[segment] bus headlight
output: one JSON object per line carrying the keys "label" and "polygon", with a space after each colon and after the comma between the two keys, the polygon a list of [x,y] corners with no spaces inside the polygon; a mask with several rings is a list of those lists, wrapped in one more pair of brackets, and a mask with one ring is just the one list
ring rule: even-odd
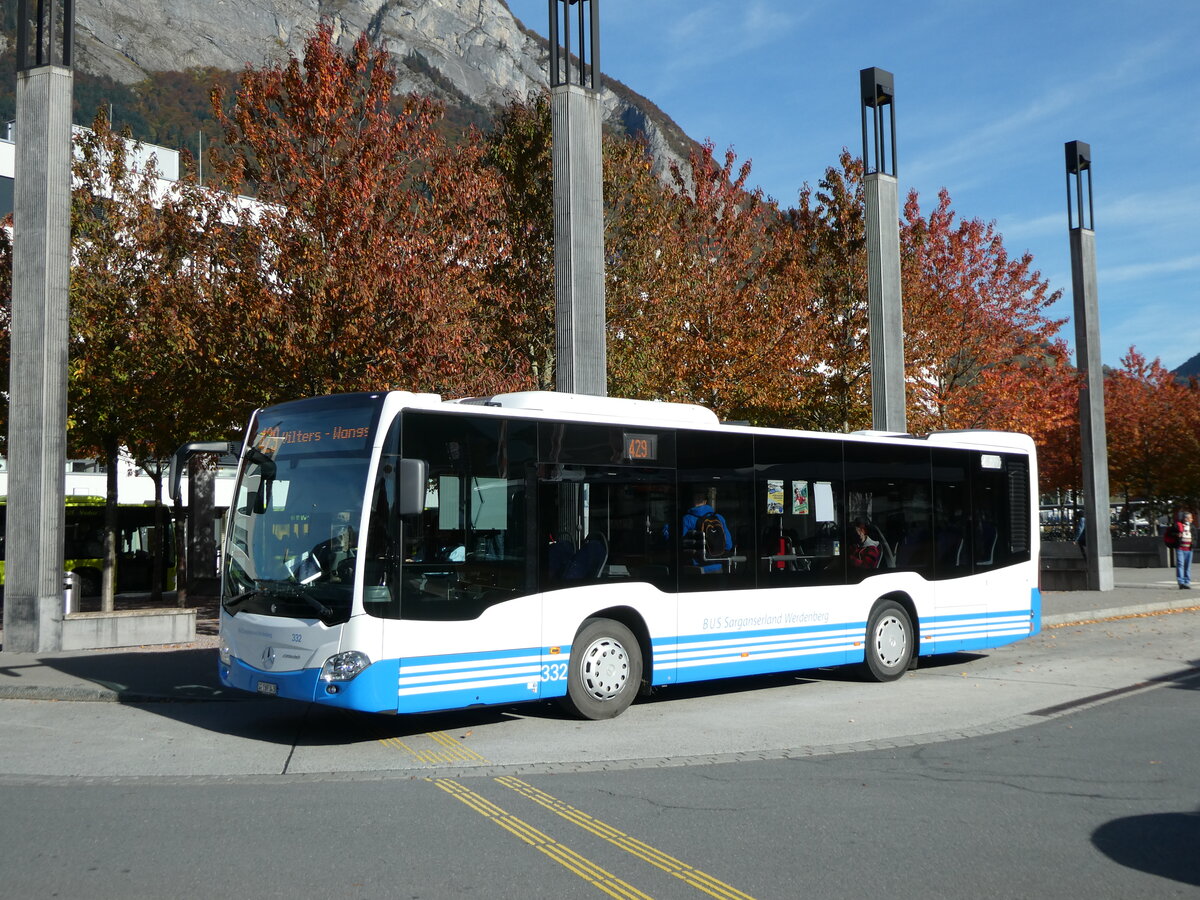
{"label": "bus headlight", "polygon": [[225,666],[231,665],[232,659],[232,652],[230,647],[227,643],[222,642],[219,647],[219,659],[221,664]]}
{"label": "bus headlight", "polygon": [[326,682],[347,682],[353,679],[371,664],[370,659],[363,653],[359,651],[346,651],[332,656],[325,661],[319,676],[320,680]]}

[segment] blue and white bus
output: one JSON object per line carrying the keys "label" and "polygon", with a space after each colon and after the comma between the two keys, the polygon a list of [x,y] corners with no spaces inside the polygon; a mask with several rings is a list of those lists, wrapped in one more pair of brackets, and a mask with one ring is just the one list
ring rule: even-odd
{"label": "blue and white bus", "polygon": [[[922,656],[998,647],[1040,630],[1034,443],[1025,435],[982,431],[912,435],[833,435],[724,424],[702,406],[535,392],[448,401],[426,393],[341,394],[292,402],[257,411],[249,423],[224,549],[219,669],[223,684],[246,691],[373,712],[408,713],[558,698],[581,717],[601,720],[623,712],[639,692],[671,684],[855,663],[873,681],[896,680]],[[697,522],[718,515],[729,540],[697,540]]]}

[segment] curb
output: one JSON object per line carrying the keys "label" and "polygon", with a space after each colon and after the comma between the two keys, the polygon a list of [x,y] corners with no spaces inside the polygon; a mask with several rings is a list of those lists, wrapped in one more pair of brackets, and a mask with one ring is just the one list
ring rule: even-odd
{"label": "curb", "polygon": [[1042,627],[1048,627],[1071,624],[1081,624],[1095,621],[1162,612],[1190,610],[1200,610],[1200,603],[1191,598],[1179,600],[1137,604],[1125,606],[1045,616],[1042,617]]}
{"label": "curb", "polygon": [[0,700],[25,700],[73,702],[109,702],[131,704],[158,703],[193,703],[198,702],[259,700],[257,696],[214,689],[204,694],[160,693],[130,690],[115,690],[98,686],[92,687],[73,685],[56,687],[33,685],[0,686]]}

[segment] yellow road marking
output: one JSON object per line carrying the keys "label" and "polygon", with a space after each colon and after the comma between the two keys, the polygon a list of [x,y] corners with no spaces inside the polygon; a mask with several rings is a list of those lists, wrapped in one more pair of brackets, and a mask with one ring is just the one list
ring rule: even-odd
{"label": "yellow road marking", "polygon": [[434,784],[469,807],[549,857],[562,866],[617,900],[651,900],[650,897],[569,848],[553,839],[452,779],[433,779]]}
{"label": "yellow road marking", "polygon": [[494,779],[499,783],[625,851],[649,863],[705,893],[722,900],[754,900],[749,895],[604,823],[515,777],[505,776]]}
{"label": "yellow road marking", "polygon": [[443,732],[430,732],[423,736],[438,744],[440,749],[421,749],[413,746],[398,738],[392,737],[378,739],[386,747],[407,753],[419,762],[431,764],[462,762],[470,762],[489,763],[486,758],[467,747],[461,742]]}
{"label": "yellow road marking", "polygon": [[446,755],[452,760],[471,761],[488,763],[489,760],[472,750],[464,743],[443,732],[431,732],[426,736],[450,749]]}

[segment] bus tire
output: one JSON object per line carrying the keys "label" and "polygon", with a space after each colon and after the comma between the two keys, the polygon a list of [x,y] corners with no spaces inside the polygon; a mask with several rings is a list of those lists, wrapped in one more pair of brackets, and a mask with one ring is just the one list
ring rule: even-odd
{"label": "bus tire", "polygon": [[627,709],[636,696],[641,686],[642,668],[641,648],[632,632],[620,622],[601,618],[585,620],[572,646],[568,672],[568,692],[565,701],[569,709],[583,718],[593,720],[613,718]]}
{"label": "bus tire", "polygon": [[894,681],[902,676],[909,667],[914,655],[914,634],[910,616],[903,606],[892,600],[885,600],[875,607],[868,622],[865,642],[866,650],[862,673],[870,680],[880,682]]}

